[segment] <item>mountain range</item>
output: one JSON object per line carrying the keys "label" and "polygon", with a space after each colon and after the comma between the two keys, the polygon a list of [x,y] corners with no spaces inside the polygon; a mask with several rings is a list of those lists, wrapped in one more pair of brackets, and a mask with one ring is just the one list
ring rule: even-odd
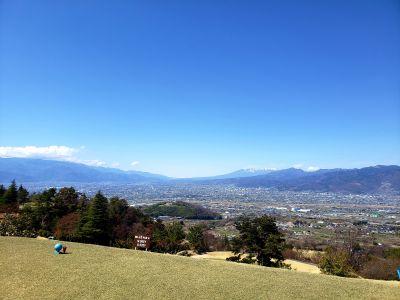
{"label": "mountain range", "polygon": [[372,193],[400,193],[400,167],[395,165],[391,166],[381,166],[376,166],[357,169],[324,169],[313,172],[306,172],[302,170],[292,168],[283,170],[275,171],[265,175],[249,177],[224,179],[211,181],[214,183],[223,184],[231,184],[243,187],[256,187],[275,188],[280,190],[303,191],[335,192],[361,194]]}
{"label": "mountain range", "polygon": [[400,166],[376,166],[357,169],[323,169],[312,172],[307,172],[303,170],[294,168],[280,170],[260,169],[243,169],[227,174],[211,177],[176,179],[161,175],[137,171],[124,171],[119,169],[89,166],[84,164],[63,161],[23,158],[0,158],[0,183],[7,183],[14,179],[20,183],[40,183],[47,182],[53,184],[65,182],[72,183],[105,183],[116,184],[131,183],[135,184],[144,183],[165,183],[178,184],[182,182],[197,184],[233,185],[241,187],[260,187],[294,191],[340,192],[345,193],[393,193],[400,194]]}
{"label": "mountain range", "polygon": [[203,177],[189,178],[183,179],[186,180],[192,180],[199,181],[206,180],[223,179],[236,178],[251,177],[261,175],[265,175],[275,171],[276,170],[270,169],[262,169],[248,168],[246,169],[242,169],[232,172],[225,174],[214,176]]}
{"label": "mountain range", "polygon": [[168,177],[161,175],[137,171],[124,171],[119,169],[90,166],[78,163],[63,161],[38,159],[20,158],[0,158],[0,182],[8,182],[13,179],[21,183],[32,182],[44,182],[55,183],[59,182],[94,183],[131,183],[154,182],[160,181],[168,179]]}

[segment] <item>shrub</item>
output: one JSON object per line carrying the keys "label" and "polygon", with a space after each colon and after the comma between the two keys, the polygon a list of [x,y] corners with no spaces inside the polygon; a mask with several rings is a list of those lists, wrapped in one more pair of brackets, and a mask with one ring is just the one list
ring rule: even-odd
{"label": "shrub", "polygon": [[19,216],[11,214],[5,214],[4,218],[0,221],[0,236],[14,236],[29,237],[33,237],[37,236],[37,233],[33,230],[32,230],[24,223],[24,219]]}
{"label": "shrub", "polygon": [[241,263],[251,264],[255,264],[257,261],[255,257],[253,256],[255,255],[251,255],[251,254],[245,257],[240,260]]}
{"label": "shrub", "polygon": [[395,258],[400,259],[400,248],[389,248],[384,251],[384,257],[387,258]]}
{"label": "shrub", "polygon": [[313,253],[314,254],[307,256],[309,257],[309,261],[314,264],[319,264],[323,256],[323,253],[321,251],[317,251]]}
{"label": "shrub", "polygon": [[0,198],[0,213],[6,213],[10,214],[13,213],[17,213],[19,212],[19,208],[18,203],[16,203],[6,204],[3,199],[2,201]]}
{"label": "shrub", "polygon": [[189,257],[193,255],[193,254],[186,250],[182,251],[181,251],[177,253],[177,255]]}
{"label": "shrub", "polygon": [[42,237],[47,237],[51,236],[51,232],[48,231],[43,229],[41,229],[38,231],[38,235]]}
{"label": "shrub", "polygon": [[321,271],[326,274],[334,275],[344,277],[354,277],[354,272],[349,262],[350,257],[347,252],[339,249],[335,249],[331,247],[328,247],[325,252],[319,264]]}
{"label": "shrub", "polygon": [[80,217],[79,213],[73,212],[75,213],[70,213],[62,217],[57,223],[55,230],[55,235],[57,239],[70,241],[75,239],[78,226],[79,225]]}
{"label": "shrub", "polygon": [[242,261],[241,260],[241,254],[237,254],[239,255],[236,255],[226,258],[227,261],[238,262]]}
{"label": "shrub", "polygon": [[285,259],[301,260],[303,257],[299,251],[292,249],[286,249],[283,251],[283,255]]}
{"label": "shrub", "polygon": [[323,255],[322,252],[316,251],[307,250],[295,249],[286,249],[283,253],[285,259],[291,259],[300,261],[308,263],[319,264]]}
{"label": "shrub", "polygon": [[394,280],[398,279],[397,274],[397,269],[400,265],[400,258],[390,258],[386,259],[377,257],[372,257],[363,267],[359,273],[362,277],[371,279],[388,280]]}
{"label": "shrub", "polygon": [[230,251],[229,242],[229,241],[226,236],[224,237],[216,236],[215,233],[209,230],[209,231],[204,232],[204,239],[206,247],[211,251]]}

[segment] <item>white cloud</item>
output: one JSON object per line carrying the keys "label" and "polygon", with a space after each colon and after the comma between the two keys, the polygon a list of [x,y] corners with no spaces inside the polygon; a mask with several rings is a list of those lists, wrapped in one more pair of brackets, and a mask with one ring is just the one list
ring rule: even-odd
{"label": "white cloud", "polygon": [[113,168],[116,168],[120,166],[120,163],[116,162],[112,163],[109,165]]}
{"label": "white cloud", "polygon": [[138,161],[134,161],[129,164],[133,167],[135,167],[141,162]]}
{"label": "white cloud", "polygon": [[49,146],[45,147],[29,146],[18,147],[0,146],[0,157],[35,158],[63,159],[66,160],[73,159],[73,155],[79,151],[77,149],[65,146]]}
{"label": "white cloud", "polygon": [[107,167],[108,165],[107,163],[101,160],[85,160],[81,159],[76,156],[81,150],[85,149],[84,145],[78,148],[74,148],[66,146],[48,146],[44,147],[30,146],[17,147],[5,146],[0,146],[0,157],[7,158],[15,157],[18,158],[37,158],[57,160],[61,160],[84,164],[92,166]]}
{"label": "white cloud", "polygon": [[83,160],[81,161],[78,162],[91,166],[102,167],[107,167],[107,163],[101,160]]}
{"label": "white cloud", "polygon": [[320,168],[315,166],[310,166],[306,168],[305,171],[310,172],[318,171]]}
{"label": "white cloud", "polygon": [[303,168],[303,164],[296,164],[291,167],[298,169],[302,169]]}
{"label": "white cloud", "polygon": [[301,169],[307,172],[311,172],[318,171],[320,168],[316,166],[305,166],[304,164],[298,163],[300,164],[296,164],[291,167],[298,169]]}

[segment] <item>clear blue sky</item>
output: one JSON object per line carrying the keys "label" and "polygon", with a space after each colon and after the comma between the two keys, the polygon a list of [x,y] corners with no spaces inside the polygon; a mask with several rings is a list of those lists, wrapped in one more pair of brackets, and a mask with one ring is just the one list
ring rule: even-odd
{"label": "clear blue sky", "polygon": [[97,160],[126,169],[132,168],[181,177],[211,175],[246,167],[282,168],[297,165],[304,167],[358,167],[380,164],[400,164],[400,1],[392,1],[167,1],[8,1],[0,1],[0,147],[14,147],[59,145],[76,149],[73,158],[82,161]]}

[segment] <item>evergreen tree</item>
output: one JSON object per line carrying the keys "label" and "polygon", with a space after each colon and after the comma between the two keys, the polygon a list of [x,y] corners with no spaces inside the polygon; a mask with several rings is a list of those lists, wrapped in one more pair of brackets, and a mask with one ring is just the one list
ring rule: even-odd
{"label": "evergreen tree", "polygon": [[75,211],[77,209],[79,201],[78,199],[79,195],[78,194],[73,187],[65,187],[63,188],[62,188],[55,194],[54,199],[54,208],[56,211],[57,216],[62,216]]}
{"label": "evergreen tree", "polygon": [[113,224],[120,224],[127,211],[129,207],[127,201],[123,199],[119,199],[118,197],[114,197],[110,199],[109,208],[109,215],[110,219]]}
{"label": "evergreen tree", "polygon": [[157,220],[154,224],[153,226],[152,237],[152,251],[159,252],[166,252],[166,246],[167,242],[166,241],[166,237],[167,235],[165,226],[162,222],[161,220]]}
{"label": "evergreen tree", "polygon": [[18,195],[17,188],[15,180],[14,179],[8,188],[3,195],[4,203],[9,204],[16,204]]}
{"label": "evergreen tree", "polygon": [[[265,266],[276,267],[281,267],[284,259],[282,252],[285,246],[284,242],[283,235],[278,229],[274,219],[268,216],[262,216],[262,217],[251,219],[247,217],[241,219],[235,224],[240,233],[238,238],[234,239],[232,247],[235,253],[236,254],[245,253],[251,256],[255,256],[258,264]],[[252,261],[247,259],[245,262]]]}
{"label": "evergreen tree", "polygon": [[195,225],[189,228],[189,232],[188,233],[187,238],[191,246],[196,252],[200,254],[205,252],[209,249],[207,249],[204,237],[205,226],[200,224],[199,225]]}
{"label": "evergreen tree", "polygon": [[87,209],[89,205],[89,200],[85,194],[80,194],[79,199],[78,197],[77,211],[81,213],[87,210]]}
{"label": "evergreen tree", "polygon": [[29,192],[21,185],[20,185],[17,192],[17,199],[18,203],[22,204],[27,202],[29,198]]}
{"label": "evergreen tree", "polygon": [[185,237],[185,233],[183,230],[183,224],[179,222],[175,222],[165,225],[158,219],[157,222],[152,225],[152,250],[158,252],[177,253],[184,248],[182,244]]}
{"label": "evergreen tree", "polygon": [[48,188],[50,189],[44,190],[40,195],[39,193],[39,197],[37,200],[38,202],[49,203],[47,204],[54,203],[54,199],[56,195],[57,191],[56,188]]}
{"label": "evergreen tree", "polygon": [[109,212],[110,236],[110,240],[112,244],[115,244],[117,240],[125,240],[128,233],[128,227],[124,223],[125,216],[129,207],[127,201],[123,199],[119,199],[118,197],[114,197],[110,199],[108,212]]}
{"label": "evergreen tree", "polygon": [[109,221],[108,214],[108,199],[99,191],[91,201],[86,219],[87,219],[87,223],[81,228],[84,238],[93,243],[106,245],[109,241],[108,226]]}
{"label": "evergreen tree", "polygon": [[166,231],[167,251],[169,253],[176,253],[181,250],[182,250],[182,245],[181,245],[185,237],[185,234],[183,230],[183,226],[182,223],[178,222],[173,222],[172,224],[168,224],[166,227]]}
{"label": "evergreen tree", "polygon": [[3,197],[4,194],[6,190],[4,186],[5,185],[0,185],[0,204],[3,204],[5,201]]}
{"label": "evergreen tree", "polygon": [[0,197],[1,199],[4,194],[6,190],[4,186],[4,185],[1,184],[0,187]]}

